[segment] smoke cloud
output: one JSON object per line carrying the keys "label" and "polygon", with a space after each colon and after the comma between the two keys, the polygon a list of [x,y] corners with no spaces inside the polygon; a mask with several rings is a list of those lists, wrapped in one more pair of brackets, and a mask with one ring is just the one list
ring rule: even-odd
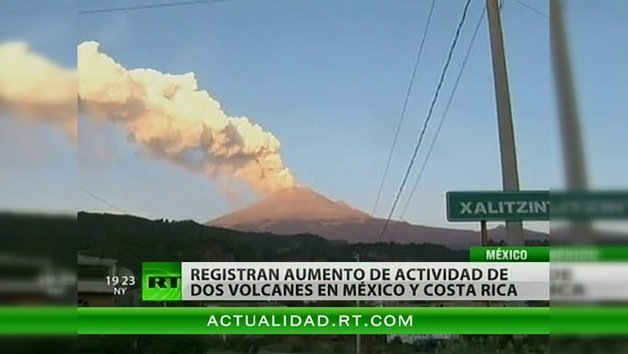
{"label": "smoke cloud", "polygon": [[25,42],[8,42],[0,45],[0,109],[14,114],[19,117],[36,121],[51,121],[59,125],[72,139],[76,138],[77,85],[75,72],[62,67],[42,56],[32,51]]}
{"label": "smoke cloud", "polygon": [[200,172],[213,178],[234,177],[249,184],[255,191],[266,194],[296,184],[290,169],[285,167],[280,154],[280,142],[276,137],[245,117],[230,117],[223,111],[219,102],[210,96],[209,92],[199,89],[194,73],[178,75],[167,74],[151,69],[127,69],[99,50],[99,44],[95,42],[83,42],[78,47],[79,104],[94,116],[118,123],[129,133],[129,138],[144,147],[152,154],[194,171]]}

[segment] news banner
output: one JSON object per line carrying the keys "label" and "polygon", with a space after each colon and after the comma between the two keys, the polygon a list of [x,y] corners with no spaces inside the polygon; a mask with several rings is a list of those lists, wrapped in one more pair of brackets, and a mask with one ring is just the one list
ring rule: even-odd
{"label": "news banner", "polygon": [[[144,262],[140,281],[143,307],[15,308],[0,308],[0,329],[3,334],[323,334],[602,334],[628,334],[628,301],[628,247],[471,247],[468,262],[271,262]],[[592,303],[616,306],[595,307]]]}

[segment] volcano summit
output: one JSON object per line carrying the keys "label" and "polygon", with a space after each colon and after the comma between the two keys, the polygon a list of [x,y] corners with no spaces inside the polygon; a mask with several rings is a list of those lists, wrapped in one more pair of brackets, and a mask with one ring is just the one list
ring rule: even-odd
{"label": "volcano summit", "polygon": [[307,188],[301,187],[289,187],[271,194],[266,198],[248,207],[211,221],[210,224],[227,228],[235,228],[239,225],[255,223],[265,223],[289,220],[296,221],[311,221],[315,220],[322,221],[362,221],[370,219],[369,215],[340,202],[335,202]]}

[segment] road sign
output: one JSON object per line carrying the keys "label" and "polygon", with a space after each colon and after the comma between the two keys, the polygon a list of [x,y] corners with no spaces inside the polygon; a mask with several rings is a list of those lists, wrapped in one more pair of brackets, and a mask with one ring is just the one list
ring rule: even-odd
{"label": "road sign", "polygon": [[618,191],[606,190],[608,191],[578,192],[551,192],[552,220],[588,221],[601,220],[628,220],[628,191]]}
{"label": "road sign", "polygon": [[461,192],[448,192],[446,196],[447,202],[447,217],[449,221],[494,221],[517,220],[549,220],[550,212],[550,195],[549,191],[524,191],[514,192],[492,191],[463,191]]}

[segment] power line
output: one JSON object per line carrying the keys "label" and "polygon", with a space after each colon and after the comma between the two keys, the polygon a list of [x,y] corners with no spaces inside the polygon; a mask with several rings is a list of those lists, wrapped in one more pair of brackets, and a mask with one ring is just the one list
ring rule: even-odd
{"label": "power line", "polygon": [[102,13],[109,13],[127,11],[132,11],[146,9],[151,9],[169,7],[179,6],[200,4],[221,2],[230,1],[232,0],[189,0],[191,1],[171,2],[167,3],[147,4],[141,5],[110,8],[90,10],[86,10],[78,11],[78,14],[82,15]]}
{"label": "power line", "polygon": [[123,210],[115,205],[116,204],[111,203],[103,198],[82,188],[79,188],[79,190],[96,200],[97,200],[106,205],[124,214],[128,214]]}
{"label": "power line", "polygon": [[464,72],[471,53],[474,46],[477,35],[485,17],[486,8],[485,6],[476,24],[473,34],[461,65],[461,67],[442,115],[434,137],[431,142],[427,154],[418,174],[409,196],[407,199],[399,218],[403,219],[411,201],[416,191],[418,185],[422,177],[436,142],[444,125],[444,123]]}
{"label": "power line", "polygon": [[383,187],[387,178],[392,158],[398,139],[400,131],[405,115],[417,72],[422,55],[427,33],[429,29],[436,0],[432,0],[425,26],[424,27],[422,37],[417,52],[409,84],[405,96],[392,144],[387,159],[383,175],[379,187],[377,196],[371,213],[372,217],[375,213],[380,200]]}
{"label": "power line", "polygon": [[387,229],[400,197],[407,182],[408,177],[411,172],[419,150],[424,138],[427,128],[432,116],[435,105],[437,101],[454,52],[458,42],[462,28],[466,20],[471,0],[467,0],[464,6],[463,12],[459,22],[444,65],[433,97],[425,120],[411,158],[407,167],[395,198],[390,210],[383,228],[380,234],[379,241],[381,241]]}
{"label": "power line", "polygon": [[540,16],[547,19],[549,16],[543,12],[536,8],[528,4],[521,0],[514,0],[523,7],[524,7]]}

